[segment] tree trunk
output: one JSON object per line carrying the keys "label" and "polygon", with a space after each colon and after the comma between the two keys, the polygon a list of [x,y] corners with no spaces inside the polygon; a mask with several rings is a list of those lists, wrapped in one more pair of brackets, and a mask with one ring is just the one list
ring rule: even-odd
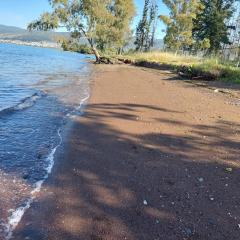
{"label": "tree trunk", "polygon": [[99,63],[109,64],[113,64],[111,60],[110,59],[106,57],[102,57],[99,53],[96,47],[95,47],[92,39],[88,39],[88,41],[90,45],[94,55],[95,55],[96,61],[96,63],[101,64]]}
{"label": "tree trunk", "polygon": [[98,63],[101,61],[101,57],[99,53],[95,47],[93,46],[92,45],[92,50],[95,56],[97,64]]}

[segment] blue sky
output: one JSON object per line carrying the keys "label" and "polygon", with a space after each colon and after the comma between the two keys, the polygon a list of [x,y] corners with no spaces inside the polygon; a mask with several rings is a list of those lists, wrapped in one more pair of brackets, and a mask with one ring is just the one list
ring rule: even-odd
{"label": "blue sky", "polygon": [[[50,10],[49,3],[48,5],[48,0],[0,0],[0,24],[19,27],[26,28],[27,24],[38,17],[42,12]],[[134,21],[133,25],[134,27],[137,23],[142,13],[142,9],[144,4],[144,0],[135,0],[135,1],[137,8],[137,15]],[[162,2],[161,0],[157,0],[159,4],[159,14],[166,14],[167,10],[165,6]],[[157,34],[158,37],[163,37],[162,29],[164,29],[164,28],[163,24],[159,22]]]}

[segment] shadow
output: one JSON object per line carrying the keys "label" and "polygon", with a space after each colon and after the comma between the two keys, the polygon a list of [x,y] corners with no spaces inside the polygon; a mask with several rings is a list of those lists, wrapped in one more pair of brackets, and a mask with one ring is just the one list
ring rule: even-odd
{"label": "shadow", "polygon": [[[43,240],[64,239],[77,240],[144,239],[175,240],[182,239],[205,240],[235,240],[239,238],[240,208],[240,196],[239,185],[240,179],[239,156],[239,133],[240,123],[217,120],[214,125],[189,124],[183,121],[174,121],[159,118],[154,121],[174,127],[185,128],[189,130],[185,133],[181,132],[174,134],[148,131],[139,135],[137,129],[143,126],[144,119],[139,118],[139,113],[150,110],[154,111],[173,112],[170,110],[154,106],[129,104],[121,104],[89,104],[83,116],[72,119],[73,127],[69,131],[62,147],[58,152],[56,164],[53,173],[45,185],[46,191],[40,194],[38,202],[34,202],[16,231],[14,239],[26,239]],[[129,121],[136,126],[136,130],[128,131],[128,125]],[[120,121],[117,128],[111,123],[116,119]]]}
{"label": "shadow", "polygon": [[[166,76],[162,78],[163,80],[172,81],[180,81],[186,83],[185,87],[191,88],[194,87],[212,90],[218,90],[218,92],[229,95],[235,97],[240,98],[240,92],[239,94],[240,88],[240,84],[226,81],[216,80],[205,80],[200,78],[196,79],[191,79],[187,77],[178,75],[178,74],[173,72],[171,73],[165,73],[165,71],[163,69],[160,73],[165,75]],[[156,74],[156,69],[155,72]]]}

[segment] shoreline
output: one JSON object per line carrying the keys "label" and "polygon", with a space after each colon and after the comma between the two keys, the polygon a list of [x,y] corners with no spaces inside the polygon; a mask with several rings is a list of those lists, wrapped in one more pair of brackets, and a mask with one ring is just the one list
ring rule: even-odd
{"label": "shoreline", "polygon": [[23,46],[30,46],[35,47],[46,48],[61,49],[61,45],[57,43],[41,41],[42,42],[29,42],[18,40],[10,40],[0,39],[0,44],[13,44]]}
{"label": "shoreline", "polygon": [[[15,231],[13,239],[52,239],[89,239],[93,240],[102,239],[179,239],[197,237],[201,240],[211,239],[236,239],[238,235],[239,209],[234,199],[239,199],[238,185],[240,164],[238,144],[239,140],[238,131],[239,106],[228,105],[229,97],[203,88],[195,88],[189,84],[177,80],[176,75],[163,72],[154,72],[135,67],[114,65],[116,66],[96,66],[94,75],[91,82],[91,97],[83,115],[75,118],[67,124],[62,145],[56,155],[55,166],[52,173],[45,183],[38,199],[26,213]],[[232,173],[227,172],[225,168],[233,168]],[[229,218],[228,211],[233,217]]]}

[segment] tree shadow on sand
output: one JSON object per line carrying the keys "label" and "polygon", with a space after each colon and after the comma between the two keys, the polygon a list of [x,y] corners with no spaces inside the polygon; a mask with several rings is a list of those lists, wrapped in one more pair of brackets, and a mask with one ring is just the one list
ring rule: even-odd
{"label": "tree shadow on sand", "polygon": [[168,112],[170,110],[153,106],[129,104],[89,104],[84,115],[80,118],[72,119],[74,126],[65,141],[56,158],[56,164],[53,173],[45,185],[47,192],[42,194],[25,216],[15,233],[15,239],[50,239],[81,239],[85,240],[132,239],[144,239],[174,240],[178,239],[221,240],[235,240],[239,238],[240,210],[240,197],[239,184],[240,180],[239,159],[239,143],[240,123],[217,120],[214,126],[197,124],[191,125],[182,121],[173,121],[166,119],[156,119],[159,123],[188,128],[188,133],[175,135],[160,133],[151,133],[140,135],[114,128],[111,124],[111,120],[131,121],[137,125],[142,119],[138,119],[139,111],[148,110]]}

